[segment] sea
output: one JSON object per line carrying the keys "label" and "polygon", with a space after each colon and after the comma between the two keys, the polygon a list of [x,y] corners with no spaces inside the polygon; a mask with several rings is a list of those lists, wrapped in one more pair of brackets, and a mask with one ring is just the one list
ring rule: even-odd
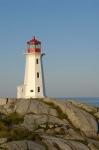
{"label": "sea", "polygon": [[61,99],[69,99],[67,98],[72,99],[73,99],[82,103],[87,103],[87,104],[99,107],[99,97],[65,97]]}

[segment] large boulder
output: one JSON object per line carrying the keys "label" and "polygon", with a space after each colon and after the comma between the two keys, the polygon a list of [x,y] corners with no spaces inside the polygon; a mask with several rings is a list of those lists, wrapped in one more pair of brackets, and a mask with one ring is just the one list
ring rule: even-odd
{"label": "large boulder", "polygon": [[97,136],[98,130],[98,122],[96,120],[94,116],[83,110],[79,108],[67,101],[50,99],[46,98],[48,99],[44,99],[44,103],[45,102],[50,105],[51,104],[52,104],[60,109],[61,109],[62,113],[63,113],[67,116],[66,117],[76,129],[81,131],[86,135],[90,137],[94,137]]}
{"label": "large boulder", "polygon": [[58,127],[63,126],[67,126],[70,124],[64,120],[62,120],[54,116],[48,115],[41,115],[29,114],[24,117],[24,121],[23,126],[27,129],[31,131],[32,130],[34,130],[40,128],[52,128],[57,127],[60,126]]}
{"label": "large boulder", "polygon": [[93,114],[97,112],[97,108],[93,106],[83,103],[80,102],[72,99],[67,99],[67,101],[71,103],[77,107],[82,109],[90,113],[94,113]]}
{"label": "large boulder", "polygon": [[92,150],[99,150],[99,141],[97,140],[90,139],[86,138],[86,139],[88,143],[88,147]]}
{"label": "large boulder", "polygon": [[[45,98],[43,99],[21,99],[15,100],[11,99],[11,100],[2,105],[0,105],[0,133],[1,141],[0,139],[1,146],[4,146],[10,149],[12,148],[17,150],[18,148],[25,149],[26,146],[33,145],[34,150],[45,149],[47,145],[49,150],[55,150],[59,149],[64,150],[70,150],[74,149],[81,150],[87,150],[89,146],[89,150],[98,150],[96,149],[98,146],[99,142],[92,141],[88,141],[88,137],[95,139],[99,139],[98,126],[98,121],[99,117],[98,108],[84,104],[68,100],[58,100],[49,98]],[[20,132],[24,133],[23,132],[27,131],[26,132],[27,137],[22,138],[21,140],[25,140],[23,141],[13,141],[13,134],[18,134],[17,139],[18,140],[20,140]],[[32,134],[40,136],[41,142],[40,140],[33,137],[32,138]],[[10,138],[13,142],[8,142]],[[33,140],[34,138],[35,142],[31,141],[27,141],[29,140]],[[20,117],[22,120],[22,122],[20,122]],[[30,136],[27,135],[30,134]]]}
{"label": "large boulder", "polygon": [[15,104],[16,103],[8,103],[3,106],[0,106],[4,109],[2,109],[2,113],[7,114],[13,113],[14,112]]}
{"label": "large boulder", "polygon": [[55,116],[57,116],[57,111],[53,108],[52,108],[46,104],[41,101],[33,99],[20,99],[19,101],[18,99],[15,105],[15,110],[14,111],[18,113],[23,115],[24,114],[28,114],[32,113],[37,114],[49,114]]}
{"label": "large boulder", "polygon": [[32,141],[28,141],[24,140],[25,141],[16,141],[8,142],[4,144],[1,145],[0,149],[14,150],[46,150],[45,146],[42,145]]}
{"label": "large boulder", "polygon": [[40,140],[33,141],[27,140],[19,141],[15,141],[7,142],[3,144],[1,142],[0,147],[0,149],[15,150],[47,150],[45,149],[52,150],[99,150],[99,141],[97,141],[90,139],[86,138],[86,141],[75,140],[71,140],[71,139],[66,140],[61,137],[50,136],[48,135],[43,134],[41,135],[40,136]]}
{"label": "large boulder", "polygon": [[80,129],[82,131],[83,131],[84,134],[90,137],[92,137],[97,136],[98,130],[98,124],[95,118],[90,114],[85,111],[78,108],[77,108],[69,103],[67,103],[66,106],[67,106],[66,111],[66,115],[67,113],[68,118],[71,122],[75,128]]}
{"label": "large boulder", "polygon": [[50,136],[43,135],[42,138],[43,143],[44,143],[48,146],[49,150],[53,150],[49,148],[51,147],[52,148],[57,148],[54,150],[58,150],[56,149],[61,150],[89,150],[88,146],[87,146],[84,144],[78,141],[70,140],[65,140],[62,138],[58,138]]}
{"label": "large boulder", "polygon": [[85,141],[84,137],[78,132],[76,131],[72,128],[71,128],[67,130],[69,131],[67,132],[69,133],[65,134],[64,139],[70,139],[68,140],[72,139],[70,140],[76,140]]}

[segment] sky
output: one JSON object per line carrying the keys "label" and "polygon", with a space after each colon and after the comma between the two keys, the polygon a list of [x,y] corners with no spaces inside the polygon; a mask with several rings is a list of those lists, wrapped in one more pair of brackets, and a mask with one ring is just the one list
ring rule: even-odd
{"label": "sky", "polygon": [[47,96],[52,97],[75,97],[79,96],[88,97],[99,97],[99,0],[0,0],[0,97],[16,97],[16,87],[23,83],[24,77],[25,63],[25,59],[24,52],[26,48],[26,42],[31,39],[35,35],[42,43],[42,52],[46,53],[43,59],[44,71],[45,82],[46,92]]}

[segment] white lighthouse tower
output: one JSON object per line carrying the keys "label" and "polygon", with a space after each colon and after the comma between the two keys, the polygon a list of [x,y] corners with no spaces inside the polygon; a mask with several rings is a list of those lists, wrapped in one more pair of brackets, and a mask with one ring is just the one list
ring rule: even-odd
{"label": "white lighthouse tower", "polygon": [[17,87],[17,98],[41,98],[45,97],[45,91],[44,78],[43,69],[42,60],[42,56],[45,54],[41,54],[41,42],[36,39],[35,38],[34,36],[33,39],[27,42],[27,48],[25,53],[26,57],[26,65],[25,69],[24,84],[20,86]]}

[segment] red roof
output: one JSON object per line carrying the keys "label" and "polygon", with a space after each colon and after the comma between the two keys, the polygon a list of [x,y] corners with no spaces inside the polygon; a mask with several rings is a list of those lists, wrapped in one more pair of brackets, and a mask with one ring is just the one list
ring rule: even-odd
{"label": "red roof", "polygon": [[37,45],[42,43],[36,39],[35,38],[34,36],[30,41],[27,42],[27,44],[32,44]]}

